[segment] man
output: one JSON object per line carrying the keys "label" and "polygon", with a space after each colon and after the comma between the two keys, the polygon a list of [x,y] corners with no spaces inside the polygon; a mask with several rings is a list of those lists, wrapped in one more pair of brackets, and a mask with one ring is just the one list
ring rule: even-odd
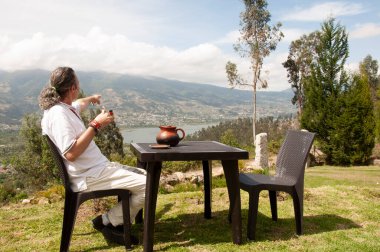
{"label": "man", "polygon": [[[98,131],[115,120],[112,113],[106,112],[104,108],[100,114],[86,126],[80,118],[80,112],[86,109],[90,103],[100,104],[101,95],[94,95],[81,99],[77,99],[80,89],[80,84],[74,71],[69,67],[59,67],[51,73],[49,84],[41,91],[39,98],[39,106],[45,111],[41,122],[43,134],[47,134],[60,151],[66,165],[73,191],[92,191],[117,188],[122,189],[126,189],[131,192],[130,203],[130,216],[132,221],[138,212],[143,206],[145,199],[145,190],[146,178],[144,170],[109,161],[102,153],[93,140]],[[123,224],[122,207],[120,202],[106,213],[97,217],[93,221],[94,228],[102,232],[104,236],[107,240],[121,244],[124,243],[122,232],[119,227]],[[138,243],[137,238],[132,236],[132,243]]]}

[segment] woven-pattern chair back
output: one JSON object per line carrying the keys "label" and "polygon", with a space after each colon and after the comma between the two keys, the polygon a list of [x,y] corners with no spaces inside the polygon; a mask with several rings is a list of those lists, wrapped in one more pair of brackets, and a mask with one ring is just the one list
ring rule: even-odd
{"label": "woven-pattern chair back", "polygon": [[60,176],[63,182],[65,189],[71,191],[70,183],[69,178],[66,167],[60,154],[60,153],[55,145],[49,137],[48,135],[45,135],[54,159],[59,169]]}
{"label": "woven-pattern chair back", "polygon": [[314,139],[315,134],[310,132],[302,131],[289,130],[277,156],[276,169],[276,176],[285,178],[290,179],[295,182],[304,177],[304,171],[308,155]]}

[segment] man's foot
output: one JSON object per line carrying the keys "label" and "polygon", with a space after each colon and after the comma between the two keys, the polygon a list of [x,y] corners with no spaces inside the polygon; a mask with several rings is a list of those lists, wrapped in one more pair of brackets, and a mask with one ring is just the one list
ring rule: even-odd
{"label": "man's foot", "polygon": [[105,226],[103,223],[102,219],[102,215],[100,215],[98,216],[92,220],[93,226],[93,228],[101,232],[102,230]]}
{"label": "man's foot", "polygon": [[[124,238],[124,232],[122,231],[118,228],[107,226],[105,226],[101,231],[103,235],[108,242],[111,242],[116,243],[121,245],[125,245]],[[132,245],[136,245],[139,244],[139,241],[137,237],[133,235],[129,235],[131,236],[131,241]]]}

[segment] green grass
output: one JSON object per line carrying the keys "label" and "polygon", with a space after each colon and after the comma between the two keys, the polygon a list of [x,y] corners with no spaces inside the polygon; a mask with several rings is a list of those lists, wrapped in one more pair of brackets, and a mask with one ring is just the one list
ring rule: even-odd
{"label": "green grass", "polygon": [[[248,206],[248,194],[242,190],[243,244],[239,246],[232,243],[230,227],[227,220],[228,210],[228,194],[222,179],[214,181],[212,212],[214,217],[210,220],[203,219],[203,194],[200,189],[187,192],[179,192],[159,195],[157,206],[155,232],[155,250],[166,251],[379,251],[380,237],[380,167],[352,167],[346,168],[325,166],[308,168],[305,177],[304,224],[304,235],[296,236],[292,202],[291,197],[281,193],[277,204],[279,219],[276,223],[271,220],[268,195],[264,191],[260,196],[256,241],[245,241]],[[46,205],[31,205],[11,204],[0,208],[0,251],[58,251],[60,242],[63,201]],[[70,249],[74,251],[124,251],[123,247],[106,243],[100,233],[92,229],[90,221],[95,215],[91,202],[82,205],[78,214]],[[134,226],[134,232],[142,239],[142,225]],[[135,247],[134,251],[142,251],[142,245]]]}

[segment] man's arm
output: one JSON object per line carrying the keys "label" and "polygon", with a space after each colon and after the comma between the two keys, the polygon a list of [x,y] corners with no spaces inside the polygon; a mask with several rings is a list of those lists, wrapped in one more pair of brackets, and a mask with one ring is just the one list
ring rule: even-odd
{"label": "man's arm", "polygon": [[77,99],[76,101],[80,106],[80,110],[81,112],[85,110],[89,105],[91,103],[96,104],[100,104],[100,101],[101,95],[95,94],[94,95],[83,98]]}
{"label": "man's arm", "polygon": [[86,149],[92,140],[96,133],[95,129],[88,127],[83,133],[77,140],[73,145],[64,155],[66,159],[72,162],[76,160]]}
{"label": "man's arm", "polygon": [[[64,155],[66,159],[72,162],[76,160],[86,149],[90,143],[93,139],[97,132],[96,131],[93,127],[88,127],[79,137],[76,141],[71,147]],[[98,124],[99,122],[100,127],[103,127],[114,121],[114,116],[104,110],[102,110],[102,112],[94,119]]]}

